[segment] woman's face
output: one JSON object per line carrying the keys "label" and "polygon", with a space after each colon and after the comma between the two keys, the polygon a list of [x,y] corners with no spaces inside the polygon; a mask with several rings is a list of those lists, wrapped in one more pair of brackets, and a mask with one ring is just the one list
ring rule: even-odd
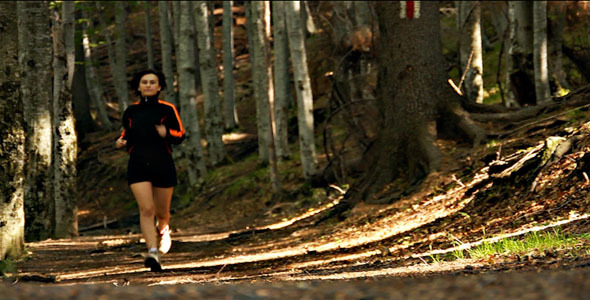
{"label": "woman's face", "polygon": [[148,96],[146,97],[152,96],[159,92],[161,88],[158,78],[155,74],[147,74],[143,76],[142,76],[140,80],[138,89],[140,92],[142,96]]}

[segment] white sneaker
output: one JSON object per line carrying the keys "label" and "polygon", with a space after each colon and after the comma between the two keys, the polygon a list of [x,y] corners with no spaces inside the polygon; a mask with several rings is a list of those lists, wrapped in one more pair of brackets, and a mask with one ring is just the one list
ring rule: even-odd
{"label": "white sneaker", "polygon": [[149,251],[146,256],[144,263],[145,267],[149,267],[152,272],[158,272],[162,271],[162,269],[160,261],[160,254],[156,251]]}
{"label": "white sneaker", "polygon": [[161,230],[158,230],[159,238],[159,249],[160,253],[165,254],[169,251],[171,247],[171,244],[170,229],[168,225]]}

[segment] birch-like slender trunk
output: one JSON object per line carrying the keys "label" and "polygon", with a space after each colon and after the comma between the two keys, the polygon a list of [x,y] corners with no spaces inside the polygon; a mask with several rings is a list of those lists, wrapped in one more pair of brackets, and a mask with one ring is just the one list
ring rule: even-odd
{"label": "birch-like slender trunk", "polygon": [[17,1],[18,19],[18,56],[21,79],[20,89],[25,121],[27,125],[25,152],[27,156],[25,168],[26,172],[24,200],[25,204],[26,228],[26,240],[40,240],[48,238],[52,235],[54,223],[53,213],[54,209],[51,176],[52,150],[52,118],[51,113],[52,91],[52,72],[51,68],[52,56],[52,47],[50,27],[49,5],[47,1],[30,2],[26,1]]}
{"label": "birch-like slender trunk", "polygon": [[317,171],[317,160],[315,147],[314,134],[313,98],[307,63],[304,37],[301,24],[300,11],[300,3],[296,1],[286,3],[286,15],[289,46],[293,69],[294,77],[294,81],[297,98],[299,141],[304,177],[309,180]]}
{"label": "birch-like slender trunk", "polygon": [[188,166],[187,168],[190,186],[195,186],[201,184],[204,180],[207,170],[201,142],[201,138],[198,114],[197,115],[196,92],[194,77],[195,68],[194,63],[194,23],[191,16],[190,2],[180,2],[180,13],[179,24],[180,30],[177,57],[178,74],[179,82],[179,100],[181,107],[181,118],[185,126],[187,140],[182,145],[183,156],[187,159]]}
{"label": "birch-like slender trunk", "polygon": [[[112,129],[113,127],[108,115],[106,108],[104,96],[104,91],[102,83],[97,76],[97,71],[95,67],[91,46],[92,43],[88,34],[87,31],[91,26],[91,22],[83,22],[82,27],[82,44],[84,51],[84,69],[86,81],[88,82],[88,91],[90,99],[96,109],[98,117],[102,127],[107,130]],[[86,12],[84,10],[83,15],[85,19],[89,20]]]}
{"label": "birch-like slender trunk", "polygon": [[209,162],[214,166],[222,162],[225,157],[225,151],[222,139],[223,131],[223,123],[221,115],[221,99],[219,93],[219,86],[217,72],[217,63],[215,50],[212,46],[212,39],[209,18],[209,14],[206,1],[196,1],[194,4],[194,11],[199,49],[199,66],[204,97],[205,134],[206,133]]}
{"label": "birch-like slender trunk", "polygon": [[151,22],[151,16],[150,1],[144,1],[145,19],[146,41],[148,61],[148,68],[150,69],[154,69],[154,57],[153,36]]}
{"label": "birch-like slender trunk", "polygon": [[165,1],[158,1],[159,13],[159,24],[161,48],[162,71],[166,79],[167,87],[164,92],[165,96],[165,100],[180,107],[174,89],[174,77],[172,56],[174,41],[173,41],[168,9],[168,3]]}
{"label": "birch-like slender trunk", "polygon": [[484,89],[483,82],[483,54],[482,47],[481,22],[481,6],[479,1],[460,1],[460,52],[461,72],[466,71],[463,84],[465,92],[464,94],[468,99],[477,103],[483,103],[483,93]]}
{"label": "birch-like slender trunk", "polygon": [[55,211],[55,227],[53,235],[58,238],[73,237],[78,235],[76,187],[76,171],[77,141],[71,91],[74,73],[75,61],[75,55],[74,40],[75,36],[74,3],[67,1],[62,3],[62,13],[54,12],[53,41],[54,50],[53,71],[54,69],[53,120],[54,133],[53,142],[53,176]]}
{"label": "birch-like slender trunk", "polygon": [[275,93],[274,97],[275,109],[275,119],[276,129],[275,142],[276,152],[279,159],[288,159],[290,155],[288,140],[288,114],[289,104],[292,100],[291,97],[289,81],[289,70],[288,43],[285,19],[285,2],[281,1],[277,1],[272,4],[273,31],[274,63],[274,81]]}
{"label": "birch-like slender trunk", "polygon": [[233,72],[234,68],[234,45],[233,22],[233,13],[232,11],[233,1],[223,1],[223,68],[224,72],[223,81],[223,91],[224,99],[223,103],[224,121],[225,129],[230,130],[236,127],[238,123],[238,117],[235,104],[234,93],[235,89]]}
{"label": "birch-like slender trunk", "polygon": [[549,84],[547,48],[548,50],[547,41],[547,1],[533,1],[534,31],[534,73],[536,97],[538,104],[551,101],[551,94]]}
{"label": "birch-like slender trunk", "polygon": [[0,5],[0,24],[4,24],[1,30],[3,41],[0,45],[0,69],[7,72],[0,72],[0,80],[4,88],[0,89],[0,120],[10,120],[10,122],[0,122],[0,150],[0,169],[4,170],[0,174],[0,195],[2,199],[0,203],[0,250],[0,261],[4,261],[7,257],[17,258],[24,252],[25,240],[24,227],[25,223],[24,204],[24,195],[25,177],[24,168],[26,156],[25,151],[25,136],[23,110],[18,87],[19,83],[18,48],[17,5],[15,1],[2,1]]}
{"label": "birch-like slender trunk", "polygon": [[115,1],[115,28],[116,32],[115,47],[115,54],[116,68],[114,71],[113,77],[115,81],[117,93],[119,100],[119,108],[121,116],[129,104],[128,94],[127,75],[126,71],[127,61],[126,30],[126,23],[127,15],[125,7],[127,2],[121,1]]}
{"label": "birch-like slender trunk", "polygon": [[254,26],[253,53],[255,57],[254,61],[256,62],[253,68],[253,80],[254,94],[257,104],[258,137],[264,136],[262,146],[259,139],[259,145],[265,148],[268,155],[267,160],[262,162],[269,165],[269,172],[271,184],[274,193],[280,192],[280,183],[277,166],[277,158],[274,141],[274,91],[272,79],[272,69],[270,57],[270,5],[269,1],[257,1],[251,3],[251,15]]}

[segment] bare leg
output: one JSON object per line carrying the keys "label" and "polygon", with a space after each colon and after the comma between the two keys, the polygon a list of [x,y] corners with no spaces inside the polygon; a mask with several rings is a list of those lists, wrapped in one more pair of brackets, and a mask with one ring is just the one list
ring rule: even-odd
{"label": "bare leg", "polygon": [[161,188],[159,187],[153,187],[153,196],[155,208],[155,215],[157,219],[159,228],[161,230],[165,228],[169,224],[170,220],[170,205],[174,187]]}
{"label": "bare leg", "polygon": [[140,227],[146,241],[146,245],[148,249],[157,248],[158,246],[154,221],[154,217],[157,209],[155,208],[151,182],[139,182],[129,185],[134,195],[139,207],[140,217]]}

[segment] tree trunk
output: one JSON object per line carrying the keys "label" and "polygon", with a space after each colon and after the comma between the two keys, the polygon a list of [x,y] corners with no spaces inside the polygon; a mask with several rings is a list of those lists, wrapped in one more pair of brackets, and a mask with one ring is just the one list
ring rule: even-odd
{"label": "tree trunk", "polygon": [[42,240],[51,236],[53,228],[53,196],[51,178],[52,146],[52,119],[51,115],[52,83],[51,65],[52,57],[52,49],[50,28],[49,3],[45,1],[31,2],[21,1],[17,3],[18,19],[18,54],[21,79],[21,95],[23,102],[24,116],[26,124],[26,141],[25,152],[27,156],[25,169],[26,173],[24,198],[25,204],[26,228],[26,240]]}
{"label": "tree trunk", "polygon": [[[82,44],[84,51],[84,67],[85,77],[89,85],[89,94],[91,101],[95,107],[101,127],[106,130],[111,130],[113,126],[109,118],[106,108],[104,96],[104,92],[102,82],[98,79],[93,58],[90,38],[87,32],[88,26],[92,22],[83,22],[82,27]],[[84,12],[84,18],[88,19],[87,14]]]}
{"label": "tree trunk", "polygon": [[295,88],[297,97],[299,139],[299,143],[304,175],[305,179],[310,179],[317,171],[317,160],[315,147],[314,134],[313,98],[308,70],[304,36],[301,21],[300,3],[296,1],[286,2],[286,20],[288,35],[290,53],[292,61]]}
{"label": "tree trunk", "polygon": [[180,5],[181,1],[172,1],[173,13],[172,13],[174,21],[173,23],[174,41],[175,45],[174,49],[178,49],[179,47],[180,31],[181,30],[180,25],[180,18],[181,10],[180,12],[181,7]]}
{"label": "tree trunk", "polygon": [[[384,186],[399,179],[411,186],[440,167],[441,154],[434,143],[437,133],[463,133],[465,138],[474,143],[479,143],[483,135],[482,130],[471,122],[466,112],[461,109],[456,96],[448,85],[440,39],[440,26],[438,14],[438,2],[423,1],[419,7],[419,13],[412,17],[405,15],[406,10],[400,11],[400,1],[377,2],[377,12],[380,32],[378,61],[379,65],[377,104],[381,112],[381,128],[376,140],[367,151],[363,159],[369,167],[364,178],[352,187],[348,199],[357,201],[380,202],[386,201],[379,194]],[[406,17],[400,19],[400,13]]]}
{"label": "tree trunk", "polygon": [[[126,85],[123,93],[120,82],[122,81],[126,81],[124,71],[125,67],[120,65],[119,58],[117,58],[110,34],[108,29],[108,25],[105,19],[104,15],[102,11],[102,5],[100,1],[96,1],[96,8],[97,6],[99,20],[102,28],[102,33],[106,41],[108,56],[109,65],[113,79],[113,84],[115,88],[115,92],[117,96],[120,114],[121,116],[128,105],[128,95]],[[117,41],[120,47],[120,41]],[[123,4],[115,4],[118,6]]]}
{"label": "tree trunk", "polygon": [[210,34],[209,14],[206,1],[197,1],[194,8],[197,27],[196,26],[199,49],[199,66],[204,97],[204,104],[205,128],[209,161],[213,166],[217,165],[223,161],[225,157],[225,151],[222,139],[223,129],[223,123],[221,115],[221,99],[219,93],[219,86],[217,72],[217,63],[215,50],[212,46],[212,37]]}
{"label": "tree trunk", "polygon": [[161,48],[162,71],[166,79],[167,88],[165,90],[165,100],[179,107],[180,107],[174,88],[174,77],[172,56],[174,41],[173,41],[168,9],[168,3],[165,1],[158,1],[159,13],[159,24]]}
{"label": "tree trunk", "polygon": [[[270,179],[274,194],[280,192],[280,185],[277,167],[277,158],[274,143],[274,131],[273,127],[274,117],[274,90],[272,82],[272,68],[270,60],[270,3],[267,1],[256,1],[251,4],[251,14],[254,27],[253,52],[256,64],[253,67],[253,79],[254,93],[257,103],[257,111],[259,147],[265,147],[267,155],[267,160],[262,162],[269,165]],[[260,145],[261,137],[264,144]]]}
{"label": "tree trunk", "polygon": [[[72,88],[73,106],[75,116],[77,136],[80,141],[84,140],[86,133],[93,131],[98,127],[90,113],[90,103],[89,101],[90,97],[88,87],[86,82],[84,56],[84,49],[82,43],[76,43],[75,55],[76,63]],[[80,19],[83,16],[79,10],[76,14],[76,17]],[[82,24],[77,23],[76,27],[78,31],[82,28]]]}
{"label": "tree trunk", "polygon": [[251,66],[255,65],[254,64],[252,50],[253,48],[252,41],[254,33],[253,32],[253,28],[251,12],[251,1],[245,1],[244,4],[245,9],[245,13],[247,24],[248,46],[248,52],[250,60]]}
{"label": "tree trunk", "polygon": [[151,16],[150,1],[144,1],[145,15],[146,40],[147,52],[148,64],[148,68],[150,69],[154,69],[154,56],[153,37],[151,23]]}
{"label": "tree trunk", "polygon": [[225,129],[230,130],[236,127],[238,122],[238,117],[235,103],[234,94],[235,88],[233,71],[234,69],[234,45],[233,22],[233,15],[232,11],[233,1],[223,1],[223,68],[224,72],[223,81],[223,90],[224,100],[223,105]]}
{"label": "tree trunk", "polygon": [[551,20],[551,24],[548,29],[549,33],[548,36],[548,56],[552,59],[548,59],[548,63],[549,73],[552,74],[558,89],[571,89],[571,87],[567,81],[566,73],[564,73],[562,59],[563,55],[562,51],[564,30],[566,19],[566,2],[556,2],[552,5],[555,18]]}
{"label": "tree trunk", "polygon": [[53,40],[54,50],[53,71],[54,69],[53,120],[54,133],[53,142],[53,175],[55,211],[55,227],[53,236],[59,238],[78,236],[76,186],[76,173],[77,139],[74,126],[75,122],[72,104],[72,95],[71,90],[75,64],[75,56],[74,41],[75,35],[74,12],[74,2],[62,2],[62,19],[57,11],[54,12]]}
{"label": "tree trunk", "polygon": [[0,69],[5,71],[0,73],[0,100],[0,146],[0,169],[4,170],[0,174],[0,228],[0,262],[8,257],[15,258],[20,256],[24,250],[24,227],[25,223],[24,204],[24,185],[25,181],[24,164],[26,158],[25,151],[25,137],[23,109],[19,91],[18,58],[18,32],[16,2],[12,1],[0,2],[0,24],[4,24],[0,28],[0,34],[3,40],[0,44]]}
{"label": "tree trunk", "polygon": [[534,70],[535,88],[537,104],[543,103],[551,100],[551,94],[549,84],[548,70],[547,43],[547,1],[533,1],[534,29]]}
{"label": "tree trunk", "polygon": [[274,100],[275,106],[275,119],[276,129],[275,142],[276,152],[279,159],[288,159],[290,155],[288,140],[288,111],[291,98],[289,80],[289,69],[288,44],[285,19],[285,2],[281,1],[272,2],[273,34],[274,62],[274,78],[275,96]]}
{"label": "tree trunk", "polygon": [[528,1],[509,1],[510,38],[509,59],[508,58],[509,75],[507,79],[509,88],[506,99],[507,105],[511,106],[517,103],[521,106],[528,105],[532,105],[536,103],[534,84],[533,39],[533,29],[532,2]]}
{"label": "tree trunk", "polygon": [[178,40],[177,57],[178,74],[179,100],[181,107],[181,118],[185,126],[187,140],[182,145],[183,156],[187,159],[188,164],[187,168],[190,186],[196,186],[203,182],[206,175],[206,166],[201,143],[201,139],[196,101],[196,92],[194,76],[195,69],[194,60],[194,24],[190,15],[192,11],[190,8],[191,2],[181,2],[179,9],[180,17],[179,22],[180,32]]}
{"label": "tree trunk", "polygon": [[479,1],[460,1],[460,51],[461,71],[465,72],[463,85],[465,91],[464,95],[469,99],[477,103],[483,103],[483,64],[482,45],[481,24],[481,10]]}
{"label": "tree trunk", "polygon": [[121,116],[129,104],[128,96],[127,77],[127,61],[126,32],[126,21],[127,17],[126,8],[126,2],[120,1],[115,1],[115,28],[116,32],[115,47],[115,54],[116,68],[113,72],[117,93],[119,100],[119,108]]}

